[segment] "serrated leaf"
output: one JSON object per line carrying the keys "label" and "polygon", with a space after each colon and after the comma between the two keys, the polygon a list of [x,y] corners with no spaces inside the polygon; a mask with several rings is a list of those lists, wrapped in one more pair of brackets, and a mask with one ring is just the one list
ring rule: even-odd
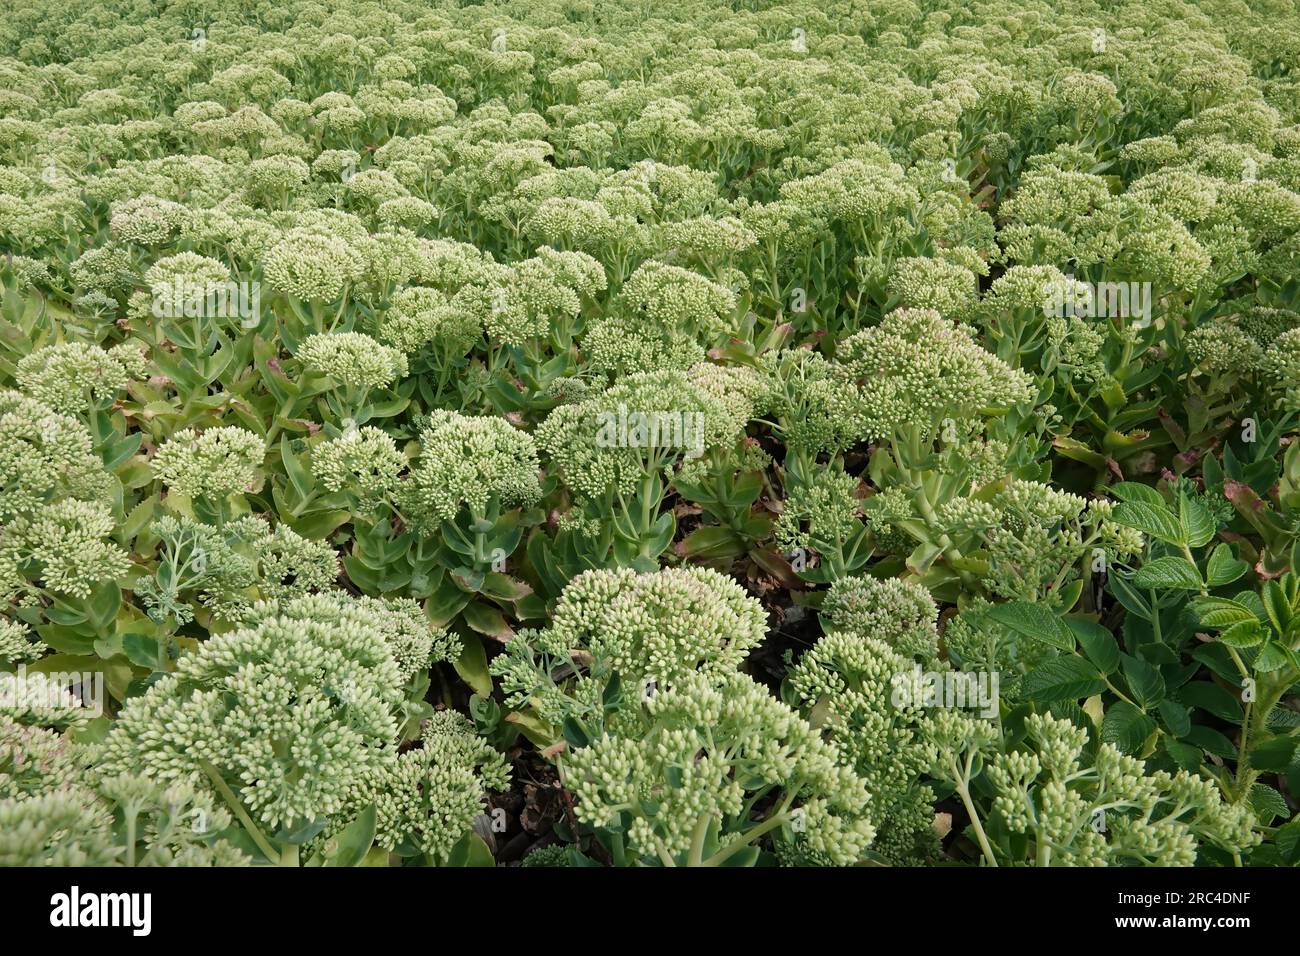
{"label": "serrated leaf", "polygon": [[136,537],[149,523],[153,519],[159,499],[157,493],[143,501],[132,510],[119,530],[119,539],[128,543],[132,542]]}
{"label": "serrated leaf", "polygon": [[285,469],[285,473],[300,499],[304,501],[310,497],[314,483],[310,474],[294,453],[291,446],[291,438],[287,433],[281,436],[280,449],[280,456]]}
{"label": "serrated leaf", "polygon": [[1199,501],[1183,495],[1180,499],[1180,523],[1183,533],[1183,540],[1189,547],[1200,547],[1211,542],[1217,529],[1213,515],[1206,506]]}
{"label": "serrated leaf", "polygon": [[1206,572],[1206,583],[1210,588],[1221,587],[1237,580],[1245,574],[1249,566],[1247,562],[1239,560],[1233,555],[1231,547],[1225,543],[1221,543],[1213,550],[1207,563]]}
{"label": "serrated leaf", "polygon": [[1194,600],[1193,608],[1201,625],[1213,628],[1220,628],[1241,622],[1252,621],[1258,622],[1256,615],[1250,608],[1236,600],[1216,597],[1201,597]]}
{"label": "serrated leaf", "polygon": [[1171,700],[1165,699],[1158,702],[1157,710],[1160,717],[1164,722],[1169,731],[1177,737],[1182,737],[1190,730],[1191,724],[1189,712],[1187,708]]}
{"label": "serrated leaf", "polygon": [[1251,749],[1251,766],[1259,770],[1273,772],[1284,772],[1291,763],[1300,739],[1288,736],[1274,736],[1258,742]]}
{"label": "serrated leaf", "polygon": [[1285,800],[1278,791],[1262,783],[1255,783],[1251,789],[1249,798],[1252,809],[1260,823],[1266,826],[1271,824],[1276,817],[1289,817],[1290,813]]}
{"label": "serrated leaf", "polygon": [[1125,701],[1119,701],[1109,708],[1102,723],[1101,736],[1103,742],[1110,743],[1123,752],[1130,755],[1140,753],[1147,740],[1156,729],[1155,721],[1148,715]]}
{"label": "serrated leaf", "polygon": [[1220,631],[1218,638],[1221,642],[1229,646],[1240,648],[1250,647],[1259,644],[1264,638],[1264,630],[1257,620],[1253,620],[1235,623]]}
{"label": "serrated leaf", "polygon": [[352,516],[348,511],[336,509],[313,511],[299,517],[286,517],[285,521],[298,535],[315,540],[322,540],[326,538],[347,521],[351,520]]}
{"label": "serrated leaf", "polygon": [[[1270,673],[1279,669],[1289,663],[1288,656],[1284,648],[1271,640],[1261,649],[1254,662],[1254,669],[1261,673]],[[1219,636],[1222,640],[1223,633]]]}
{"label": "serrated leaf", "polygon": [[1232,723],[1239,723],[1244,715],[1239,698],[1218,684],[1210,681],[1198,681],[1189,683],[1178,689],[1175,695],[1178,700],[1185,704],[1199,709]]}
{"label": "serrated leaf", "polygon": [[1132,581],[1135,586],[1150,589],[1164,588],[1190,590],[1199,590],[1204,586],[1196,566],[1183,557],[1177,556],[1164,556],[1145,563],[1133,576]]}
{"label": "serrated leaf", "polygon": [[1098,623],[1078,618],[1066,618],[1065,622],[1073,631],[1084,654],[1102,675],[1109,675],[1118,668],[1120,660],[1120,652],[1117,641],[1111,632]]}
{"label": "serrated leaf", "polygon": [[1158,669],[1141,659],[1125,654],[1122,658],[1122,667],[1125,679],[1136,702],[1145,710],[1154,706],[1164,697],[1165,691],[1164,681]]}
{"label": "serrated leaf", "polygon": [[1041,605],[1023,601],[1014,601],[992,607],[988,616],[1019,635],[1042,642],[1065,651],[1072,651],[1074,647],[1074,634],[1053,611]]}
{"label": "serrated leaf", "polygon": [[133,664],[153,670],[157,669],[160,661],[160,651],[158,641],[153,637],[144,634],[132,632],[124,635],[122,639],[123,650],[127,657]]}
{"label": "serrated leaf", "polygon": [[1199,768],[1202,758],[1202,752],[1200,748],[1184,742],[1165,737],[1162,742],[1166,751],[1178,767],[1189,772],[1194,772]]}
{"label": "serrated leaf", "polygon": [[1273,580],[1265,582],[1260,595],[1264,610],[1275,631],[1279,634],[1286,634],[1293,616],[1293,612],[1288,594],[1279,581]]}
{"label": "serrated leaf", "polygon": [[1101,692],[1106,686],[1095,666],[1078,656],[1064,656],[1043,662],[1024,678],[1024,692],[1033,700],[1046,703],[1062,700],[1077,700]]}
{"label": "serrated leaf", "polygon": [[489,572],[482,577],[481,592],[487,596],[497,600],[513,603],[526,597],[532,593],[532,589],[524,582],[504,574],[496,572]]}
{"label": "serrated leaf", "polygon": [[505,641],[514,636],[514,632],[508,625],[500,611],[495,608],[477,601],[471,601],[462,608],[462,614],[467,624],[476,631],[500,641]]}
{"label": "serrated leaf", "polygon": [[1185,736],[1185,740],[1196,745],[1201,749],[1222,758],[1228,759],[1236,756],[1236,746],[1221,733],[1217,731],[1202,725],[1194,725]]}
{"label": "serrated leaf", "polygon": [[1105,490],[1123,502],[1138,502],[1161,508],[1166,508],[1165,500],[1155,488],[1141,483],[1124,481],[1116,483]]}
{"label": "serrated leaf", "polygon": [[1294,867],[1300,860],[1300,819],[1296,819],[1278,828],[1274,835],[1274,842],[1285,862]]}
{"label": "serrated leaf", "polygon": [[1133,528],[1167,543],[1184,545],[1184,530],[1178,518],[1168,510],[1148,503],[1135,502],[1123,502],[1114,509],[1113,518],[1117,523]]}

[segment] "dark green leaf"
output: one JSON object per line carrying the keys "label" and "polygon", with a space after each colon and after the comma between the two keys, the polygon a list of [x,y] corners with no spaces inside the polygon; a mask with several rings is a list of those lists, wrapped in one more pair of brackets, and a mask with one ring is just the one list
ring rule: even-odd
{"label": "dark green leaf", "polygon": [[1290,813],[1285,800],[1278,791],[1262,783],[1255,783],[1251,789],[1249,797],[1252,809],[1260,823],[1266,826],[1271,824],[1276,817],[1289,817]]}
{"label": "dark green leaf", "polygon": [[1214,537],[1216,526],[1213,516],[1207,507],[1199,501],[1183,495],[1180,499],[1180,521],[1183,533],[1183,542],[1194,548],[1208,544]]}
{"label": "dark green leaf", "polygon": [[1131,755],[1139,753],[1147,740],[1156,729],[1155,721],[1151,717],[1124,701],[1120,701],[1111,706],[1106,712],[1101,726],[1101,738],[1104,742],[1111,743],[1123,752]]}
{"label": "dark green leaf", "polygon": [[1251,749],[1251,766],[1263,771],[1282,772],[1288,768],[1300,743],[1300,739],[1288,736],[1275,736],[1256,743]]}
{"label": "dark green leaf", "polygon": [[1200,725],[1194,725],[1185,736],[1184,740],[1197,746],[1201,749],[1222,758],[1234,758],[1237,752],[1235,745],[1222,734],[1210,728]]}
{"label": "dark green leaf", "polygon": [[1233,554],[1230,546],[1225,543],[1221,543],[1213,550],[1208,561],[1206,571],[1206,583],[1212,588],[1224,586],[1237,580],[1248,571],[1249,565],[1244,561],[1238,560]]}
{"label": "dark green leaf", "polygon": [[1162,740],[1163,747],[1177,766],[1189,772],[1194,772],[1199,768],[1202,758],[1202,752],[1200,748],[1165,736]]}
{"label": "dark green leaf", "polygon": [[1112,574],[1107,577],[1107,589],[1126,610],[1133,616],[1143,620],[1150,620],[1154,614],[1147,597],[1141,594],[1133,585],[1118,574]]}
{"label": "dark green leaf", "polygon": [[1201,590],[1203,583],[1196,567],[1184,557],[1174,556],[1164,556],[1148,562],[1133,575],[1132,582],[1136,587],[1152,589],[1166,588],[1190,590]]}
{"label": "dark green leaf", "polygon": [[1177,691],[1175,696],[1182,703],[1201,710],[1232,723],[1239,723],[1244,715],[1240,699],[1220,685],[1209,681],[1199,681],[1186,684]]}
{"label": "dark green leaf", "polygon": [[1072,651],[1074,647],[1074,634],[1052,610],[1041,605],[1023,601],[1014,601],[992,607],[988,616],[1022,636],[1045,643],[1065,651]]}
{"label": "dark green leaf", "polygon": [[585,729],[573,717],[566,717],[563,724],[563,736],[566,742],[574,749],[580,749],[586,747],[590,744],[590,739]]}
{"label": "dark green leaf", "polygon": [[1114,672],[1119,665],[1120,653],[1117,641],[1110,631],[1098,623],[1080,618],[1066,618],[1065,621],[1074,633],[1084,654],[1097,668],[1101,674],[1108,675]]}
{"label": "dark green leaf", "polygon": [[1143,503],[1162,509],[1166,507],[1166,502],[1156,489],[1148,485],[1127,481],[1114,484],[1107,489],[1112,495],[1122,501]]}
{"label": "dark green leaf", "polygon": [[1095,666],[1080,657],[1065,656],[1046,661],[1029,673],[1024,680],[1024,691],[1031,699],[1042,702],[1084,698],[1100,692],[1106,686]]}
{"label": "dark green leaf", "polygon": [[1185,544],[1184,530],[1178,518],[1167,509],[1143,502],[1123,502],[1114,509],[1113,518],[1118,523],[1138,530],[1160,540],[1174,544]]}
{"label": "dark green leaf", "polygon": [[1122,668],[1128,685],[1136,703],[1144,709],[1148,709],[1154,706],[1165,696],[1165,685],[1159,670],[1150,664],[1138,658],[1128,655],[1122,655]]}
{"label": "dark green leaf", "polygon": [[1167,699],[1159,701],[1157,708],[1158,713],[1171,733],[1178,737],[1184,736],[1191,728],[1190,714],[1187,708],[1173,701]]}

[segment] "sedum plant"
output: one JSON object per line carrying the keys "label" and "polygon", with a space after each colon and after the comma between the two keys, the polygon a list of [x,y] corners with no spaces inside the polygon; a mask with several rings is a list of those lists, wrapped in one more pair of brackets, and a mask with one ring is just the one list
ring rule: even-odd
{"label": "sedum plant", "polygon": [[[626,734],[595,739],[563,760],[564,781],[577,797],[579,820],[605,831],[615,864],[641,860],[662,865],[739,865],[756,862],[761,854],[757,842],[766,834],[782,831],[798,836],[801,846],[834,864],[854,863],[874,835],[868,793],[862,780],[841,763],[833,746],[823,742],[807,724],[761,686],[738,674],[715,684],[699,673],[682,679],[645,701]],[[760,820],[753,817],[754,805],[776,792],[776,802]]]}

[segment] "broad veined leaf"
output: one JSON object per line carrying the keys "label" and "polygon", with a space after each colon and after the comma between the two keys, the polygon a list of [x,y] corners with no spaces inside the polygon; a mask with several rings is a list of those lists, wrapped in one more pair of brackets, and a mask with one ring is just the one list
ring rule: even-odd
{"label": "broad veined leaf", "polygon": [[1193,608],[1201,625],[1213,628],[1221,628],[1244,622],[1252,622],[1259,623],[1255,613],[1246,605],[1233,599],[1214,597],[1200,597],[1193,602]]}
{"label": "broad veined leaf", "polygon": [[1223,643],[1230,646],[1242,648],[1255,646],[1261,642],[1265,636],[1264,628],[1255,620],[1237,622],[1222,629],[1218,635],[1218,639]]}
{"label": "broad veined leaf", "polygon": [[1077,618],[1065,618],[1066,623],[1074,633],[1085,656],[1104,675],[1109,675],[1118,668],[1120,661],[1120,652],[1118,644],[1113,634],[1103,626],[1095,622]]}
{"label": "broad veined leaf", "polygon": [[1066,651],[1074,649],[1074,634],[1052,610],[1041,605],[1023,601],[1014,601],[994,607],[989,613],[989,617],[1007,627],[1017,634],[1042,642]]}
{"label": "broad veined leaf", "polygon": [[1123,502],[1114,509],[1113,518],[1116,522],[1135,529],[1167,543],[1180,545],[1186,543],[1184,529],[1178,517],[1165,508],[1142,502]]}
{"label": "broad veined leaf", "polygon": [[1237,580],[1247,572],[1249,565],[1244,561],[1239,560],[1233,555],[1231,547],[1225,543],[1221,543],[1213,550],[1207,563],[1206,572],[1206,584],[1212,588],[1221,587]]}
{"label": "broad veined leaf", "polygon": [[1212,514],[1206,506],[1196,499],[1184,495],[1179,498],[1179,518],[1182,531],[1183,542],[1194,548],[1205,546],[1213,538],[1217,527]]}
{"label": "broad veined leaf", "polygon": [[1163,509],[1167,506],[1165,500],[1155,488],[1141,483],[1124,481],[1113,484],[1106,489],[1110,494],[1124,502],[1139,502]]}
{"label": "broad veined leaf", "polygon": [[1185,704],[1199,709],[1232,723],[1239,723],[1243,715],[1242,705],[1239,698],[1219,684],[1207,681],[1197,681],[1183,685],[1175,694],[1178,700]]}
{"label": "broad veined leaf", "polygon": [[1122,655],[1122,670],[1135,702],[1145,710],[1154,706],[1164,697],[1165,691],[1164,681],[1158,669],[1139,658],[1128,655]]}
{"label": "broad veined leaf", "polygon": [[1169,589],[1200,590],[1204,585],[1196,566],[1182,556],[1164,556],[1145,563],[1132,577],[1133,584],[1138,587],[1152,589],[1165,588]]}
{"label": "broad veined leaf", "polygon": [[1151,717],[1127,702],[1121,701],[1114,704],[1107,710],[1101,729],[1101,739],[1105,742],[1110,743],[1123,752],[1132,755],[1140,752],[1148,739],[1156,730],[1156,723]]}
{"label": "broad veined leaf", "polygon": [[1024,691],[1031,699],[1047,703],[1063,700],[1077,700],[1101,692],[1106,685],[1096,667],[1084,659],[1074,656],[1064,656],[1045,661],[1027,675],[1024,680]]}

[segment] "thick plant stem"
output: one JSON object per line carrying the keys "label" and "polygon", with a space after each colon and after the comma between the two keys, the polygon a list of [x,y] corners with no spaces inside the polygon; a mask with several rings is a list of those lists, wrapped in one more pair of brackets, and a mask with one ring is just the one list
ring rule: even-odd
{"label": "thick plant stem", "polygon": [[968,753],[963,772],[958,769],[955,755],[950,755],[949,765],[952,772],[952,778],[963,805],[969,817],[982,853],[990,866],[994,867],[998,865],[970,794],[969,785],[974,755]]}
{"label": "thick plant stem", "polygon": [[1263,735],[1266,728],[1268,717],[1285,691],[1294,681],[1294,674],[1293,679],[1276,685],[1257,700],[1247,702],[1244,715],[1238,749],[1238,757],[1234,775],[1232,802],[1238,803],[1247,798],[1260,772],[1251,767],[1251,741]]}
{"label": "thick plant stem", "polygon": [[695,826],[692,837],[692,843],[688,859],[688,866],[701,866],[703,859],[703,849],[711,821],[711,817],[707,814],[703,814]]}
{"label": "thick plant stem", "polygon": [[282,852],[276,850],[249,815],[236,795],[211,764],[205,761],[200,764],[205,773],[244,827],[253,841],[266,856],[270,862],[283,862]]}

